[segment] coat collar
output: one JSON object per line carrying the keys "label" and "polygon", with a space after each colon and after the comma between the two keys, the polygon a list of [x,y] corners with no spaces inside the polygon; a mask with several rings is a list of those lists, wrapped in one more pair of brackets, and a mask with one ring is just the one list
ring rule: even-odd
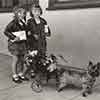
{"label": "coat collar", "polygon": [[14,19],[17,26],[21,29],[24,29],[22,28],[26,27],[26,23],[25,22],[27,21],[17,20],[19,19]]}

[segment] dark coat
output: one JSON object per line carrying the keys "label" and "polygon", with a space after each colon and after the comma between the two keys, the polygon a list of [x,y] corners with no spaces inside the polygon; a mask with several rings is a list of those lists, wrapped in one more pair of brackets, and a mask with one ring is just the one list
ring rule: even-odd
{"label": "dark coat", "polygon": [[10,41],[13,40],[16,36],[12,34],[12,32],[23,31],[27,30],[26,29],[26,26],[23,22],[19,21],[22,23],[21,25],[17,19],[13,19],[6,27],[4,33],[8,38],[8,50],[12,53],[10,54],[17,55],[23,55],[26,51],[26,41],[12,42]]}
{"label": "dark coat", "polygon": [[[46,24],[47,26],[47,23],[44,19],[40,17],[40,24],[37,24],[34,18],[32,18],[28,20],[28,24],[27,28],[30,33],[31,31],[31,35],[29,36],[28,37],[28,44],[29,48],[34,49],[38,49],[40,53],[41,52],[43,54],[45,54],[47,45],[46,41],[46,37],[49,36],[51,36],[51,33],[49,28],[48,27],[49,31],[48,33],[45,33],[44,28]],[[38,37],[38,39],[37,39],[34,37],[35,33]]]}

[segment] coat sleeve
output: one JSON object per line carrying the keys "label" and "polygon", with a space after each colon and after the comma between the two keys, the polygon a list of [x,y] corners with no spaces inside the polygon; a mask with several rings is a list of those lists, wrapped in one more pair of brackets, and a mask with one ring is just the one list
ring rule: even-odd
{"label": "coat sleeve", "polygon": [[27,32],[27,36],[32,36],[34,32],[33,33],[34,28],[32,23],[32,19],[29,19],[27,23],[27,27],[26,32],[27,30],[26,34]]}
{"label": "coat sleeve", "polygon": [[48,25],[48,32],[47,37],[50,37],[51,35],[51,31]]}
{"label": "coat sleeve", "polygon": [[27,32],[30,31],[31,27],[31,25],[30,21],[31,23],[30,18],[27,22],[27,30],[26,28]]}
{"label": "coat sleeve", "polygon": [[11,23],[9,23],[6,27],[4,31],[4,33],[8,38],[13,40],[16,36],[12,34],[12,32],[13,24]]}

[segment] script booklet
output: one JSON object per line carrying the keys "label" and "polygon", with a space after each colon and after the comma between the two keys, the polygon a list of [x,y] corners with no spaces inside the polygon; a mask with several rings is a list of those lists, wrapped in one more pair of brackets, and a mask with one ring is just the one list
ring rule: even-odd
{"label": "script booklet", "polygon": [[20,40],[26,40],[26,32],[24,31],[19,31],[15,32],[12,32],[12,34],[20,38]]}

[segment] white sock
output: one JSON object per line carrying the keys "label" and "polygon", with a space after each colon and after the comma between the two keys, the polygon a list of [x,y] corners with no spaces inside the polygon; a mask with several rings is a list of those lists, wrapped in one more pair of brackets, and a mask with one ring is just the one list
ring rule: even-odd
{"label": "white sock", "polygon": [[19,76],[23,76],[23,73],[20,72],[18,75]]}
{"label": "white sock", "polygon": [[19,75],[15,74],[14,73],[13,78],[17,78],[18,76]]}

